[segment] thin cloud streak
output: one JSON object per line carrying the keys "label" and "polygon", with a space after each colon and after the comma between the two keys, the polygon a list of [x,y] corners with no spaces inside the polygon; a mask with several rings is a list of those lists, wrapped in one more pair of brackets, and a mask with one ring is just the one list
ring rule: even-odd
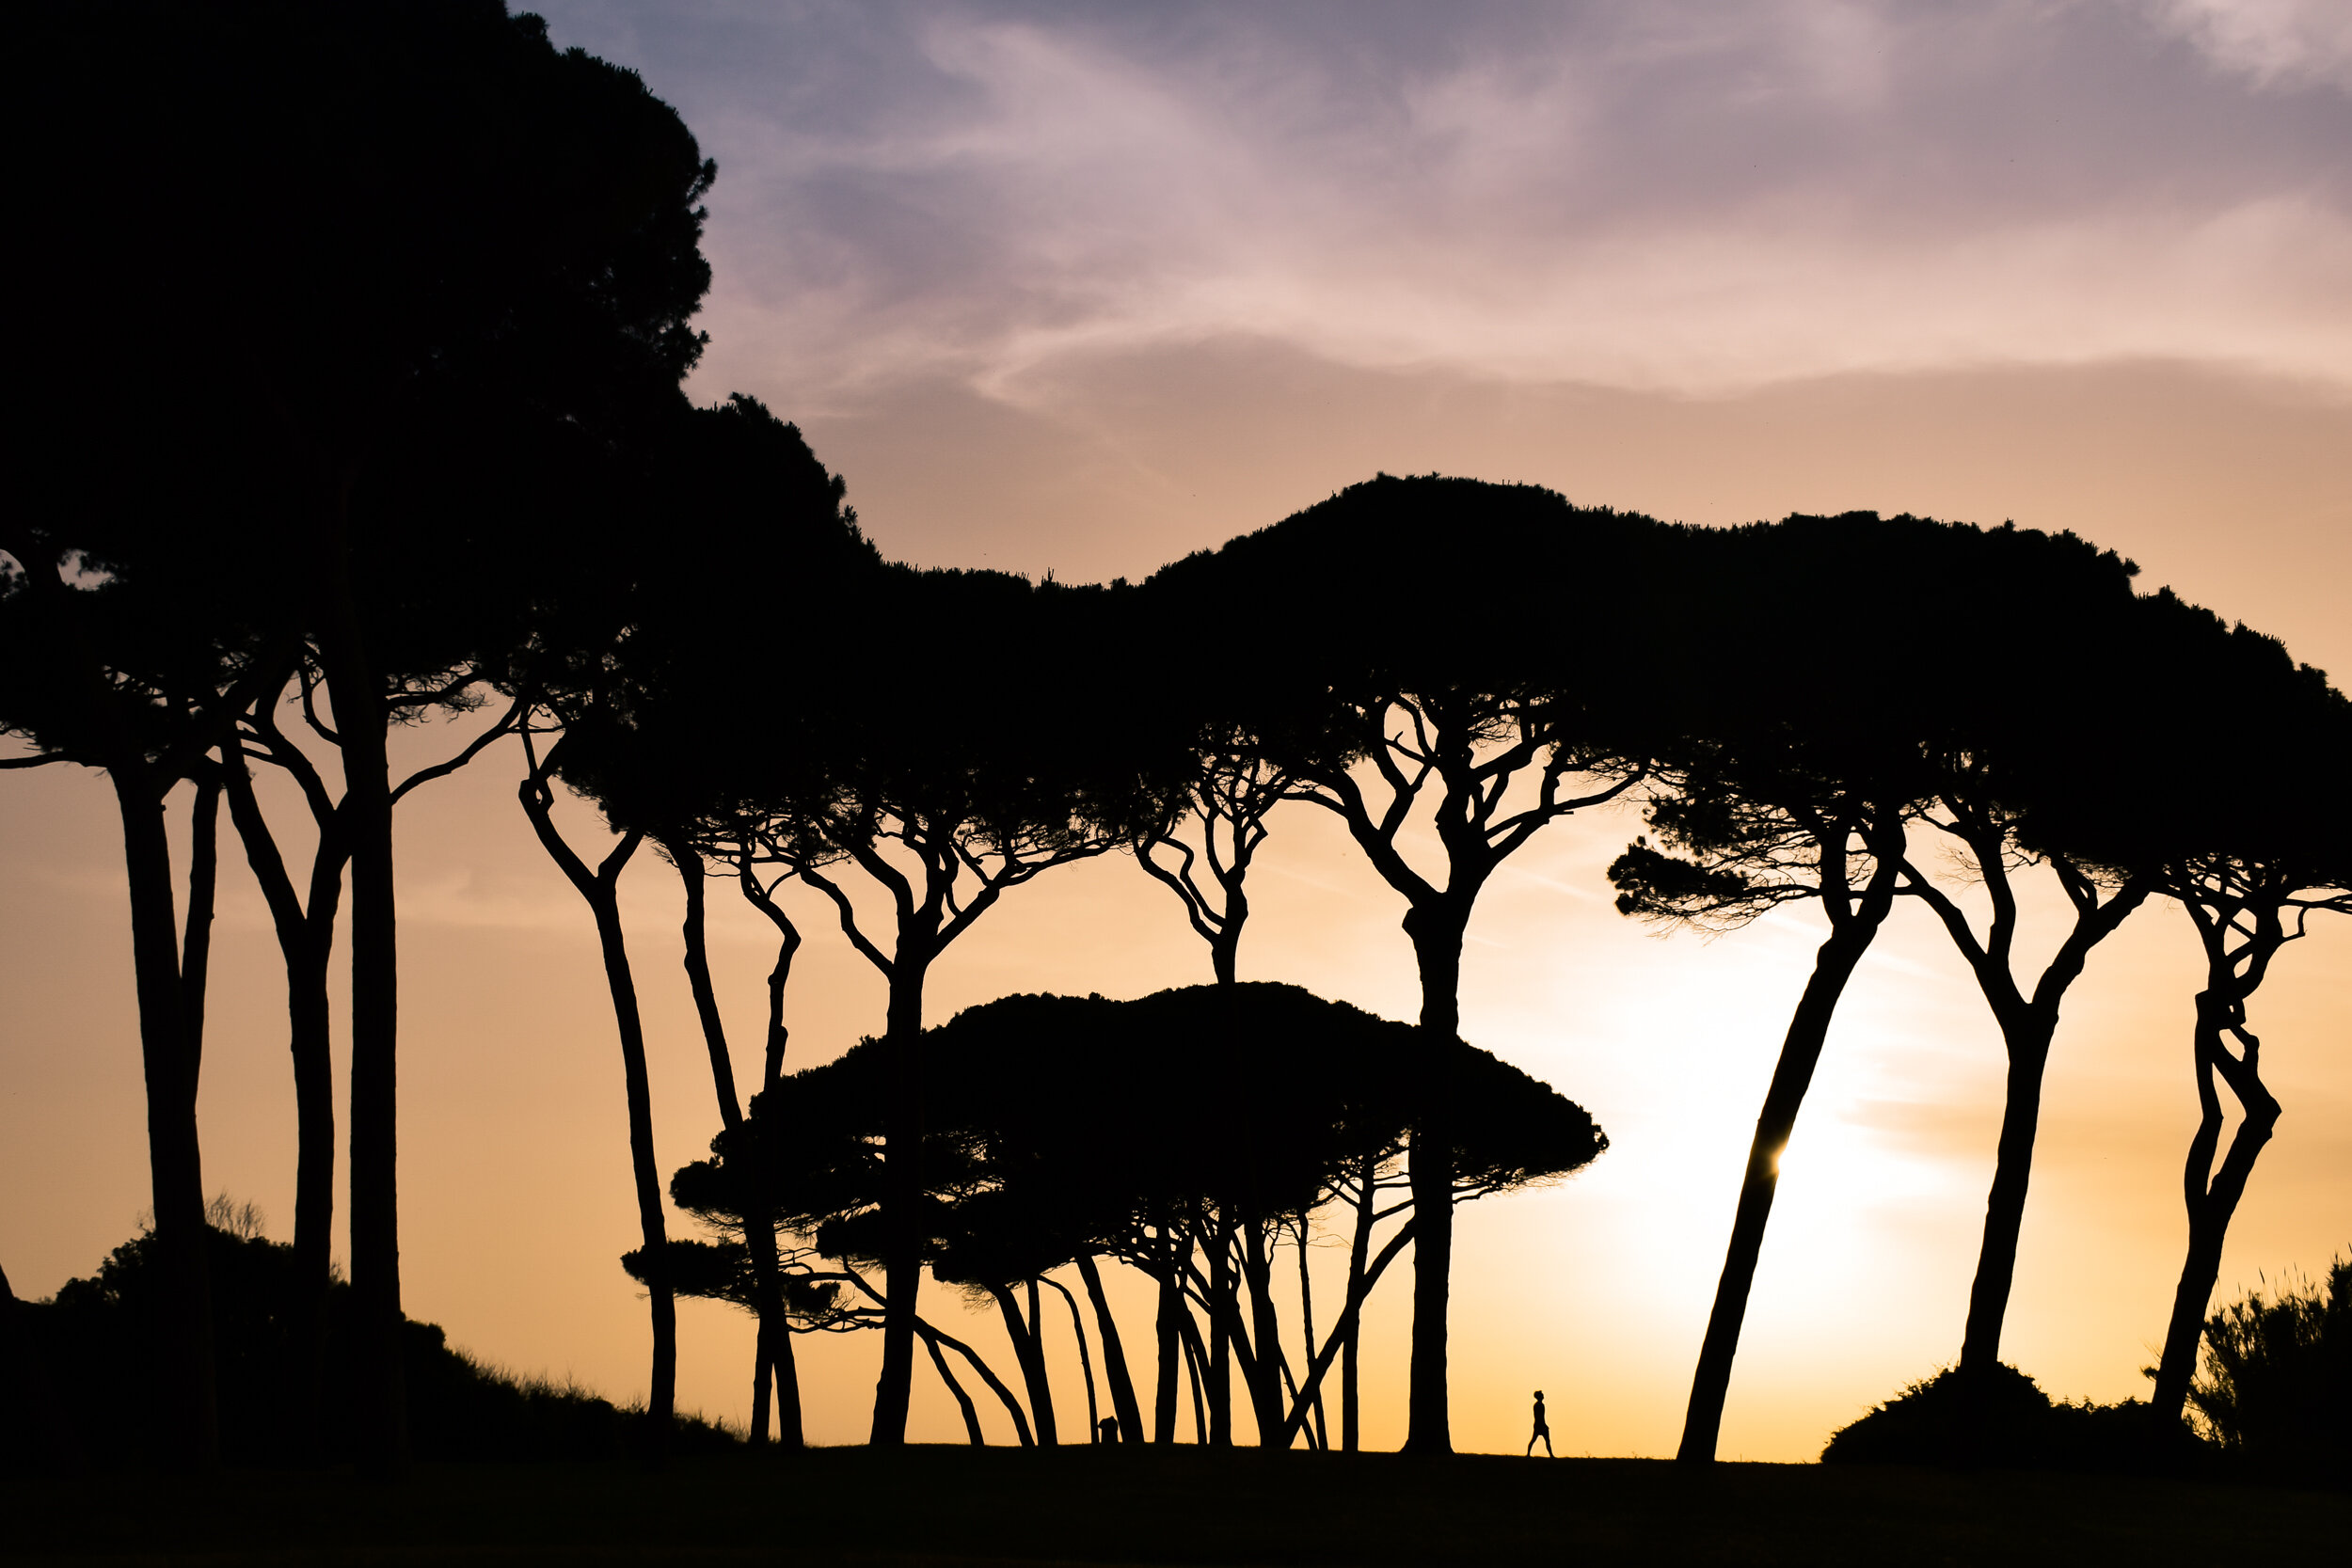
{"label": "thin cloud streak", "polygon": [[2316,82],[2352,89],[2352,10],[2335,0],[2141,0],[2159,26],[2186,40],[2221,67],[2242,72],[2263,87],[2296,87]]}
{"label": "thin cloud streak", "polygon": [[947,374],[1013,402],[1050,402],[1057,368],[1076,359],[1228,337],[1271,340],[1348,367],[1436,367],[1504,379],[1714,392],[1851,371],[2172,358],[2352,387],[2352,32],[2339,8],[2266,0],[2017,0],[1978,7],[1792,0],[1741,8],[1672,3],[1423,8],[901,4],[660,7],[588,0],[550,7],[558,36],[641,67],[721,159],[710,244],[718,266],[705,390],[747,384],[836,408],[883,388]]}

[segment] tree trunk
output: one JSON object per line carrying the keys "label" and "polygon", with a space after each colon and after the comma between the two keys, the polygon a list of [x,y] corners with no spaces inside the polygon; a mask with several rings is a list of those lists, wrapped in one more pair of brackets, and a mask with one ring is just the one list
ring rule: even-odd
{"label": "tree trunk", "polygon": [[1878,898],[1876,886],[1863,911],[1839,920],[1817,954],[1817,961],[1791,1021],[1758,1120],[1744,1173],[1726,1258],[1695,1372],[1677,1458],[1687,1463],[1713,1462],[1730,1373],[1776,1184],[1779,1161],[1820,1058],[1838,998],[1883,920],[1891,896]]}
{"label": "tree trunk", "polygon": [[1241,934],[1241,922],[1229,913],[1228,923],[1217,928],[1209,941],[1215,982],[1219,985],[1236,984],[1238,945]]}
{"label": "tree trunk", "polygon": [[[1104,1373],[1122,1442],[1130,1444],[1140,1443],[1145,1438],[1140,1411],[1115,1317],[1111,1310],[1100,1272],[1091,1255],[1081,1253],[1075,1261],[1095,1313],[1104,1366]],[[1173,1428],[1172,1387],[1168,1424]]]}
{"label": "tree trunk", "polygon": [[925,1336],[924,1343],[937,1372],[956,1402],[964,1423],[970,1446],[978,1447],[985,1446],[985,1437],[974,1402],[951,1370],[935,1337]]}
{"label": "tree trunk", "polygon": [[666,1222],[651,1114],[649,1075],[642,1020],[618,910],[617,880],[626,854],[607,863],[610,875],[599,873],[591,900],[622,1050],[634,1192],[639,1211],[652,1334],[652,1355],[647,1414],[650,1456],[657,1462],[665,1454],[674,1419],[676,1362],[675,1298],[668,1280]]}
{"label": "tree trunk", "polygon": [[[2178,1422],[2195,1373],[2206,1310],[2217,1281],[2227,1232],[2262,1149],[2271,1137],[2282,1109],[2259,1078],[2258,1045],[2249,1035],[2244,1058],[2231,1058],[2220,1036],[2231,1023],[2234,1008],[2213,990],[2199,995],[2198,1062],[2201,1118],[2184,1174],[2184,1196],[2189,1222],[2189,1243],[2168,1326],[2151,1401],[2151,1416],[2162,1439]],[[2217,1174],[2211,1171],[2223,1117],[2213,1081],[2217,1069],[2227,1079],[2243,1115]]]}
{"label": "tree trunk", "polygon": [[1452,1452],[1448,1394],[1448,1329],[1451,1256],[1454,1229],[1454,1126],[1452,1054],[1459,1034],[1458,994],[1461,953],[1468,911],[1464,908],[1416,908],[1406,916],[1406,930],[1413,942],[1422,993],[1416,1115],[1411,1131],[1408,1177],[1418,1227],[1414,1247],[1414,1300],[1408,1391],[1408,1433],[1403,1451],[1428,1454]]}
{"label": "tree trunk", "polygon": [[[1069,1310],[1087,1391],[1088,1408],[1088,1444],[1100,1441],[1100,1413],[1094,1370],[1082,1318],[1073,1295],[1057,1281],[1047,1278],[1041,1282],[1061,1295]],[[1032,1320],[1036,1321],[1037,1307],[1036,1284],[1033,1280],[1031,1297]]]}
{"label": "tree trunk", "polygon": [[741,1106],[708,962],[707,948],[706,890],[700,857],[683,841],[663,840],[662,849],[681,877],[684,893],[684,913],[682,925],[683,963],[708,1055],[715,1095],[723,1126],[732,1129],[741,1121]]}
{"label": "tree trunk", "polygon": [[199,782],[191,812],[191,858],[180,973],[191,1076],[200,1074],[203,1044],[210,946],[217,879],[217,820],[223,787],[216,773]]}
{"label": "tree trunk", "polygon": [[[1355,1324],[1362,1306],[1391,1262],[1414,1239],[1415,1224],[1409,1218],[1382,1248],[1359,1279],[1352,1284],[1339,1322],[1322,1348],[1311,1354],[1306,1369],[1306,1382],[1295,1391],[1284,1429],[1285,1442],[1302,1431],[1313,1407],[1309,1402],[1317,1402],[1334,1358],[1347,1342],[1348,1333]],[[1318,1442],[1315,1447],[1328,1447],[1327,1442]]]}
{"label": "tree trunk", "polygon": [[793,1338],[787,1323],[780,1319],[773,1344],[776,1396],[777,1440],[786,1451],[799,1451],[805,1444],[803,1406],[797,1380],[797,1368]]}
{"label": "tree trunk", "polygon": [[519,800],[544,848],[588,904],[594,916],[622,1054],[631,1159],[632,1184],[640,1215],[642,1250],[653,1337],[644,1455],[647,1465],[659,1465],[666,1456],[674,1424],[676,1355],[675,1294],[669,1280],[666,1225],[650,1105],[650,1086],[642,1018],[618,907],[617,881],[644,839],[643,832],[628,832],[592,873],[553,825],[548,774],[530,749],[526,733],[526,753],[532,757],[532,772],[518,789]]}
{"label": "tree trunk", "polygon": [[[1250,1291],[1253,1358],[1248,1369],[1248,1391],[1262,1448],[1274,1452],[1288,1448],[1287,1409],[1281,1383],[1283,1358],[1278,1320],[1271,1293],[1271,1261],[1262,1224],[1252,1221],[1243,1226],[1244,1273]],[[1238,1289],[1234,1304],[1238,1312]]]}
{"label": "tree trunk", "polygon": [[1997,1366],[2006,1309],[2011,1291],[2048,1057],[2057,1021],[2055,1008],[2028,1007],[2001,1020],[2009,1061],[2003,1118],[1978,1268],[1972,1287],[1960,1365],[1964,1379],[1979,1380]]}
{"label": "tree trunk", "polygon": [[[1352,1239],[1347,1278],[1347,1301],[1356,1302],[1361,1299],[1364,1274],[1369,1260],[1370,1239],[1375,1223],[1378,1160],[1376,1152],[1364,1155],[1360,1173],[1361,1197]],[[1361,1309],[1350,1313],[1344,1327],[1342,1368],[1343,1385],[1343,1451],[1359,1452],[1360,1434],[1360,1400],[1359,1365]]]}
{"label": "tree trunk", "polygon": [[[981,1357],[968,1346],[924,1323],[918,1317],[915,1331],[928,1346],[953,1349],[962,1356],[1005,1408],[1013,1425],[1019,1444],[1025,1448],[1035,1447],[1035,1440],[1027,1418],[1019,1402]],[[956,1386],[950,1378],[951,1391]]]}
{"label": "tree trunk", "polygon": [[1211,1446],[1212,1431],[1204,1402],[1206,1352],[1199,1328],[1188,1310],[1184,1310],[1177,1321],[1192,1400],[1193,1414],[1195,1418],[1195,1442],[1197,1446]]}
{"label": "tree trunk", "polygon": [[1207,1391],[1211,1446],[1232,1447],[1231,1370],[1231,1324],[1235,1286],[1231,1259],[1232,1231],[1220,1215],[1209,1252],[1208,1284],[1210,1311],[1207,1371]]}
{"label": "tree trunk", "polygon": [[207,1225],[197,1120],[195,1063],[186,1038],[187,1012],[182,991],[178,925],[161,794],[144,785],[128,767],[109,769],[123,829],[151,1160],[151,1198],[167,1288],[156,1325],[158,1360],[164,1375],[164,1453],[173,1467],[203,1472],[220,1464],[216,1379],[205,1234]]}
{"label": "tree trunk", "polygon": [[774,1365],[771,1347],[771,1324],[763,1317],[757,1323],[755,1355],[755,1370],[748,1437],[748,1442],[755,1448],[764,1448],[771,1439],[771,1392]]}
{"label": "tree trunk", "polygon": [[1009,1286],[992,1285],[987,1290],[998,1307],[1023,1379],[1038,1446],[1049,1448],[1058,1445],[1057,1429],[1042,1355],[1039,1324],[1025,1319]]}
{"label": "tree trunk", "polygon": [[877,1386],[869,1442],[875,1446],[903,1446],[910,1402],[915,1321],[922,1267],[918,1213],[923,1195],[921,1146],[924,1123],[919,1058],[923,990],[929,958],[902,938],[891,973],[884,1047],[889,1066],[888,1101],[885,1109],[884,1178],[885,1303],[882,1365]]}
{"label": "tree trunk", "polygon": [[[683,961],[709,1060],[716,1101],[723,1127],[731,1130],[740,1125],[743,1114],[707,958],[706,889],[700,855],[684,840],[667,839],[662,846],[684,885]],[[782,1292],[779,1254],[771,1217],[748,1213],[743,1220],[744,1238],[753,1266],[759,1331],[755,1340],[755,1440],[766,1442],[768,1377],[797,1381]],[[771,1076],[780,1075],[782,1056],[781,999],[789,961],[788,950],[771,981]],[[787,1400],[792,1417],[781,1434],[785,1448],[797,1450],[803,1443],[796,1386]]]}
{"label": "tree trunk", "polygon": [[[1317,1353],[1307,1223],[1302,1217],[1297,1230],[1297,1250],[1301,1305],[1303,1354],[1307,1356],[1311,1365]],[[1322,1381],[1318,1379],[1313,1386],[1311,1404],[1314,1426],[1314,1447],[1327,1452],[1330,1447]]]}
{"label": "tree trunk", "polygon": [[331,1051],[330,975],[333,907],[329,905],[324,926],[305,932],[297,950],[284,955],[289,989],[289,1045],[296,1111],[297,1162],[293,1246],[296,1297],[289,1320],[295,1361],[291,1381],[288,1432],[295,1456],[321,1456],[320,1438],[325,1426],[327,1315],[333,1279],[332,1239],[336,1128]]}
{"label": "tree trunk", "polygon": [[[1979,1396],[1987,1390],[1987,1377],[1996,1369],[2027,1196],[2047,1063],[2064,994],[2084,971],[2091,951],[2148,898],[2152,884],[2143,878],[2133,878],[2099,905],[2088,880],[2063,863],[2058,863],[2076,905],[2075,922],[2027,999],[2010,972],[2005,943],[1989,952],[1975,946],[1956,911],[1938,907],[1971,962],[2001,1032],[2009,1063],[2003,1119],[1979,1262],[1972,1287],[1960,1364],[1970,1425],[1979,1425]],[[2006,877],[1999,858],[2008,841],[2000,834],[1970,839],[1988,883]]]}
{"label": "tree trunk", "polygon": [[251,784],[243,756],[228,758],[226,781],[230,815],[272,915],[286,977],[290,1055],[297,1121],[297,1161],[294,1234],[295,1297],[288,1311],[293,1357],[284,1423],[288,1450],[295,1456],[322,1456],[326,1308],[332,1280],[331,1253],[336,1127],[332,1080],[330,978],[332,946],[344,860],[332,819],[319,821],[307,902],[296,894]]}
{"label": "tree trunk", "polygon": [[777,961],[767,979],[768,1011],[761,1090],[775,1086],[781,1078],[789,1037],[783,1017],[783,1003],[794,957],[802,940],[797,930],[787,922],[781,922],[782,932]]}
{"label": "tree trunk", "polygon": [[1181,1321],[1187,1311],[1181,1291],[1178,1257],[1173,1228],[1163,1225],[1160,1228],[1163,1266],[1158,1281],[1157,1309],[1155,1315],[1155,1413],[1152,1442],[1162,1445],[1174,1445],[1178,1421],[1178,1382],[1181,1354]]}
{"label": "tree trunk", "polygon": [[344,774],[350,855],[351,1020],[350,1214],[358,1453],[362,1471],[382,1476],[404,1467],[407,1457],[397,1195],[397,941],[392,819],[385,707],[380,676],[364,656],[348,589],[348,560],[332,618],[335,635],[324,640],[326,672]]}

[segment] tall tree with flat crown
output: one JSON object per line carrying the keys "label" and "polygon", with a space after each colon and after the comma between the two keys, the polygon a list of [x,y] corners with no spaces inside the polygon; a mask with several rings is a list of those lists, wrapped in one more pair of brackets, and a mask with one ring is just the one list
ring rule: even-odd
{"label": "tall tree with flat crown", "polygon": [[[1999,1350],[2027,1197],[2043,1081],[2065,996],[2097,948],[2158,890],[2152,862],[2108,865],[2074,851],[2060,836],[2038,835],[2029,849],[2023,841],[2034,817],[2092,812],[2137,788],[2127,753],[2082,746],[2086,715],[2114,702],[2119,689],[2145,677],[2146,639],[2131,586],[2136,565],[2068,533],[2052,535],[2005,525],[1994,530],[1951,529],[1925,537],[1939,580],[1965,585],[1969,600],[2000,609],[1997,633],[1980,616],[1967,629],[1974,656],[1961,679],[1921,694],[1939,712],[1946,737],[1927,757],[1933,790],[1916,822],[1963,857],[1957,879],[1983,890],[1981,917],[1938,874],[1933,856],[1913,847],[1904,856],[1902,892],[1931,911],[1970,969],[1999,1029],[2008,1061],[2002,1123],[1960,1358],[1964,1405],[1972,1412],[1999,1369]],[[2020,883],[2040,865],[2065,899],[2068,925],[2037,971],[2019,951]],[[2059,749],[2069,755],[2064,768],[2050,765]]]}
{"label": "tall tree with flat crown", "polygon": [[[197,1100],[200,1057],[205,938],[211,911],[209,851],[221,768],[208,753],[230,746],[238,713],[283,681],[299,643],[289,626],[244,588],[261,562],[245,550],[204,551],[170,501],[175,456],[200,462],[201,452],[159,441],[97,481],[44,465],[0,525],[0,732],[32,741],[35,751],[0,762],[0,768],[74,763],[104,772],[122,830],[154,1227],[167,1303],[156,1346],[163,1460],[177,1468],[212,1469],[220,1455]],[[176,785],[205,777],[191,834],[197,851],[184,918],[174,882],[165,808]]]}
{"label": "tall tree with flat crown", "polygon": [[1117,848],[1166,816],[1179,761],[1154,752],[1119,660],[1073,655],[1116,646],[1132,589],[1077,589],[988,572],[928,571],[894,566],[839,589],[803,625],[787,621],[716,696],[764,715],[733,765],[725,804],[708,809],[695,830],[698,843],[739,846],[748,860],[787,870],[831,903],[850,944],[883,976],[887,997],[882,1050],[890,1069],[879,1252],[884,1262],[884,1341],[870,1433],[880,1447],[904,1442],[922,1271],[923,1070],[919,1054],[927,982],[940,957],[1009,893],[1053,868]]}
{"label": "tall tree with flat crown", "polygon": [[[1588,720],[1585,655],[1616,645],[1621,585],[1654,522],[1629,515],[1577,509],[1550,491],[1462,480],[1380,476],[1278,524],[1164,569],[1146,587],[1164,601],[1156,612],[1208,628],[1223,717],[1289,782],[1285,796],[1333,813],[1382,879],[1401,895],[1421,985],[1423,1057],[1408,1175],[1416,1217],[1408,1451],[1451,1452],[1447,1365],[1453,1201],[1451,1081],[1443,1067],[1460,1032],[1461,951],[1478,896],[1499,867],[1551,820],[1618,798],[1643,775],[1642,762]],[[1423,823],[1434,829],[1435,855],[1421,847]]]}
{"label": "tall tree with flat crown", "polygon": [[[1712,1462],[1749,1296],[1776,1191],[1778,1172],[1843,993],[1905,888],[1909,829],[1944,783],[1943,760],[1968,750],[1973,705],[1986,689],[1980,640],[1969,634],[2000,578],[1977,531],[1914,517],[1858,513],[1686,536],[1670,578],[1682,622],[1697,634],[1667,641],[1644,673],[1645,713],[1661,785],[1649,809],[1658,842],[1639,841],[1610,868],[1621,912],[1665,921],[1737,926],[1781,903],[1816,903],[1830,925],[1783,1039],[1744,1167],[1721,1277],[1694,1371],[1678,1459]],[[1788,615],[1796,604],[1836,606],[1836,614]]]}
{"label": "tall tree with flat crown", "polygon": [[[675,114],[631,73],[550,43],[544,22],[485,0],[316,6],[257,0],[97,0],[40,6],[16,20],[28,92],[47,125],[74,127],[76,155],[32,148],[11,171],[29,207],[72,216],[38,261],[54,360],[83,380],[172,389],[209,403],[290,497],[264,569],[279,602],[295,608],[320,667],[345,771],[353,1008],[351,1237],[366,1465],[392,1468],[403,1456],[396,1158],[397,964],[389,731],[404,693],[440,688],[512,637],[557,511],[515,467],[567,441],[596,442],[675,396],[702,343],[687,323],[708,285],[698,201],[715,173]],[[116,399],[65,398],[42,436],[60,451],[115,451],[136,434]]]}
{"label": "tall tree with flat crown", "polygon": [[[2280,642],[2243,625],[2232,626],[2164,590],[2137,600],[2129,682],[2046,745],[2041,765],[2062,776],[2078,776],[2109,758],[2128,787],[2112,793],[2065,792],[2025,823],[2029,847],[2060,846],[2109,868],[2131,868],[2183,909],[2196,931],[2204,972],[2194,1004],[2190,1061],[2200,1116],[2182,1171],[2187,1236],[2150,1402],[2159,1442],[2177,1425],[2196,1370],[2201,1338],[2231,1223],[2284,1109],[2262,1076],[2264,1038],[2252,1028],[2251,1001],[2283,951],[2306,933],[2313,914],[2352,913],[2352,829],[2338,800],[2352,765],[2352,705],[2313,667],[2297,664]],[[2237,1126],[2229,1130],[2222,1089],[2237,1102]],[[2218,755],[2215,767],[2186,767],[2182,759]]]}
{"label": "tall tree with flat crown", "polygon": [[[746,724],[742,675],[772,649],[769,626],[707,613],[710,562],[751,563],[780,593],[820,604],[861,599],[880,563],[844,502],[845,484],[818,463],[797,430],[739,393],[715,407],[678,412],[633,465],[622,465],[580,510],[561,590],[538,606],[528,644],[501,678],[543,729],[563,732],[543,757],[534,750],[518,795],[537,837],[592,910],[620,1043],[644,1281],[651,1312],[650,1444],[665,1442],[675,1398],[676,1329],[644,1028],[618,900],[618,878],[649,839],[684,880],[686,964],[723,1125],[737,1126],[744,1113],[704,944],[705,819],[728,820],[749,775],[766,761],[761,726]],[[766,1438],[770,1375],[782,1396],[785,1442],[797,1449],[803,1433],[772,1227],[754,1214],[742,1226],[761,1333],[755,1380],[755,1431]],[[553,819],[556,781],[596,803],[618,840],[593,868]],[[771,1030],[762,1086],[782,1075],[781,977],[770,988]],[[648,518],[660,518],[670,548],[651,551],[628,546]],[[803,635],[823,616],[798,617]]]}

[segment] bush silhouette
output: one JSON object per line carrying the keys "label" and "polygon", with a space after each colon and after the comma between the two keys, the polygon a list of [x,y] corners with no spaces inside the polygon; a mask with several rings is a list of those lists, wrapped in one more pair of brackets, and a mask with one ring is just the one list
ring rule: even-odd
{"label": "bush silhouette", "polygon": [[[89,1277],[70,1280],[50,1301],[22,1304],[28,1348],[45,1369],[51,1406],[31,1429],[14,1422],[0,1439],[0,1469],[25,1470],[70,1452],[104,1465],[167,1461],[167,1433],[148,1418],[156,1399],[158,1320],[167,1308],[157,1239],[147,1231],[118,1247]],[[338,1277],[329,1292],[325,1382],[328,1403],[316,1449],[295,1452],[286,1435],[285,1405],[297,1395],[295,1312],[305,1276],[294,1248],[243,1226],[243,1233],[208,1227],[224,1459],[244,1464],[329,1464],[355,1458],[360,1433],[351,1388],[353,1291]],[[411,1320],[402,1327],[414,1449],[419,1458],[459,1461],[599,1459],[624,1456],[638,1447],[640,1414],[576,1386],[513,1375],[450,1346],[440,1325]],[[715,1425],[690,1417],[675,1424],[673,1451],[731,1448],[737,1439]]]}
{"label": "bush silhouette", "polygon": [[2256,1291],[2211,1316],[2204,1328],[2204,1374],[2192,1388],[2191,1401],[2223,1448],[2260,1471],[2343,1482],[2352,1462],[2352,1259],[2339,1258],[2319,1286],[2286,1287],[2272,1299]]}
{"label": "bush silhouette", "polygon": [[1959,1368],[1947,1368],[1927,1380],[1916,1382],[1834,1434],[1820,1455],[1824,1464],[1983,1465],[2003,1468],[2105,1471],[2146,1468],[2196,1457],[2200,1448],[2184,1429],[2178,1450],[2152,1451],[2145,1402],[2131,1399],[2112,1405],[2051,1401],[2031,1377],[2003,1362],[1981,1375],[1981,1385],[1972,1392]]}

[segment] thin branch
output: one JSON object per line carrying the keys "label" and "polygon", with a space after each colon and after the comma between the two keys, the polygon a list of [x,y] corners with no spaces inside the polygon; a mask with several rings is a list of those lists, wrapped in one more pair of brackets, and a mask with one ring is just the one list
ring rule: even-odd
{"label": "thin branch", "polygon": [[390,799],[395,803],[412,789],[458,770],[494,742],[516,731],[531,705],[531,698],[518,697],[504,715],[492,726],[456,754],[442,762],[423,768],[410,776],[392,790]]}
{"label": "thin branch", "polygon": [[305,664],[299,668],[301,706],[306,721],[312,730],[332,744],[340,747],[340,736],[320,719],[315,706],[315,693],[320,683],[317,677]]}
{"label": "thin branch", "polygon": [[842,929],[854,947],[887,979],[894,974],[894,962],[858,927],[853,904],[839,887],[812,865],[803,864],[798,871],[801,879],[817,888],[834,903]]}

